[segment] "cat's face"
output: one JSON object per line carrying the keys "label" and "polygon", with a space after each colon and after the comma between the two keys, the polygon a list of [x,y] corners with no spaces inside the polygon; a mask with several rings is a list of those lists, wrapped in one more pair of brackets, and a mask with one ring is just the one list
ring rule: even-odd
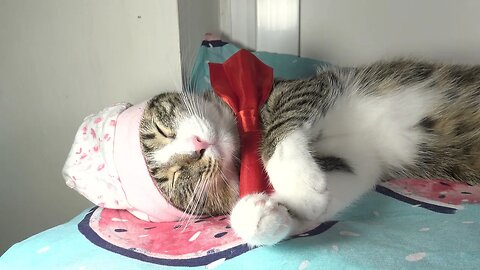
{"label": "cat's face", "polygon": [[229,213],[238,198],[238,160],[239,142],[235,119],[228,107],[210,94],[200,96],[178,93],[163,93],[150,100],[145,110],[140,127],[140,133],[142,149],[148,168],[158,187],[169,202],[176,207],[190,214],[219,215]]}

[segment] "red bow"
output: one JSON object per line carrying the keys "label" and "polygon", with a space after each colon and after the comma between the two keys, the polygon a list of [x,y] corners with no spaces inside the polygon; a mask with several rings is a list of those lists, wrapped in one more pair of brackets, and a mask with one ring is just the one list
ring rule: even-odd
{"label": "red bow", "polygon": [[271,187],[268,183],[268,179],[259,156],[259,147],[261,138],[260,119],[259,109],[268,99],[273,83],[273,69],[263,63],[247,50],[241,49],[222,64],[214,63],[209,63],[210,79],[213,90],[220,97],[231,107],[237,118],[237,126],[239,131],[241,147],[240,186],[240,196],[267,191],[271,191]]}

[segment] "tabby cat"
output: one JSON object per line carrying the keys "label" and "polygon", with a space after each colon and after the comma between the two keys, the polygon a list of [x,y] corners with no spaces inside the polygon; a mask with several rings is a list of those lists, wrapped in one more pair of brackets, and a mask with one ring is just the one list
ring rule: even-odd
{"label": "tabby cat", "polygon": [[231,223],[237,234],[252,245],[273,245],[288,236],[319,224],[331,218],[381,181],[400,177],[449,179],[473,184],[480,183],[480,66],[443,65],[411,60],[381,61],[364,67],[348,68],[329,68],[321,71],[313,78],[276,82],[268,100],[261,110],[263,138],[260,151],[264,165],[275,190],[273,195],[253,194],[238,200],[238,163],[239,142],[234,115],[226,105],[210,92],[203,95],[180,93],[162,93],[149,102],[141,124],[142,147],[149,169],[159,188],[173,205],[189,213],[212,215],[231,213]]}

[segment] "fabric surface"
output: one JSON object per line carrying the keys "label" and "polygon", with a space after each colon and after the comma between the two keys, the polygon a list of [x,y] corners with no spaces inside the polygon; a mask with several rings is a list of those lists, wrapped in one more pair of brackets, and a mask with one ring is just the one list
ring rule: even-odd
{"label": "fabric surface", "polygon": [[[477,269],[480,264],[480,244],[478,240],[480,233],[480,205],[471,202],[480,201],[480,187],[456,184],[444,181],[433,181],[428,184],[421,180],[395,180],[365,195],[361,200],[341,214],[336,221],[325,224],[314,231],[280,243],[275,246],[250,249],[232,234],[225,220],[218,216],[215,227],[205,221],[198,222],[189,229],[174,228],[173,224],[161,225],[177,232],[166,234],[153,223],[139,224],[142,226],[131,226],[126,223],[140,221],[124,211],[112,210],[105,214],[103,222],[92,210],[85,211],[67,223],[41,233],[13,246],[0,259],[0,269],[218,269]],[[414,188],[415,192],[401,188],[407,183]],[[87,232],[78,230],[86,225],[91,229]],[[208,239],[220,239],[212,244]],[[189,250],[178,247],[185,246]],[[448,201],[451,196],[452,204]]]}

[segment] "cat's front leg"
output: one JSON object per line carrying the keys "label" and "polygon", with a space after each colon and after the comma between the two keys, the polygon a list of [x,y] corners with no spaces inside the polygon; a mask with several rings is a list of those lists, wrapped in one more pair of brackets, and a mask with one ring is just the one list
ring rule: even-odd
{"label": "cat's front leg", "polygon": [[280,203],[286,205],[292,215],[298,219],[308,221],[317,221],[326,210],[329,200],[329,196],[325,174],[312,157],[308,138],[300,128],[290,134],[276,146],[272,156],[266,163],[266,169],[272,184],[275,190],[274,197]]}
{"label": "cat's front leg", "polygon": [[313,227],[321,222],[329,201],[329,196],[326,183],[325,176],[310,154],[308,138],[299,130],[290,134],[276,146],[271,157],[266,164],[267,171],[275,191],[272,195],[260,194],[249,195],[241,199],[233,209],[231,217],[232,226],[238,235],[251,245],[271,245],[279,242],[288,236]]}

